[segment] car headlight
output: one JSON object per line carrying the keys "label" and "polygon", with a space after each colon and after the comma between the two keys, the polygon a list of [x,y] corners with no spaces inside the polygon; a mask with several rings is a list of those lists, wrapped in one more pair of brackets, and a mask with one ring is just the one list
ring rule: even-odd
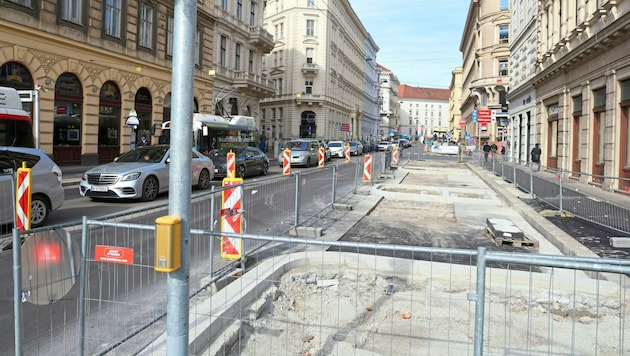
{"label": "car headlight", "polygon": [[130,181],[138,179],[141,175],[141,173],[139,172],[135,172],[133,173],[129,173],[122,176],[121,181]]}

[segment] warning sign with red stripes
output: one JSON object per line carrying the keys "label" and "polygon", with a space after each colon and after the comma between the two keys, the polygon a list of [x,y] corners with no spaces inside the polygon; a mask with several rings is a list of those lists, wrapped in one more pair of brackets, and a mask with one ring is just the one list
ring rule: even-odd
{"label": "warning sign with red stripes", "polygon": [[22,230],[26,230],[30,229],[31,207],[31,180],[32,182],[31,169],[24,167],[17,169],[16,210],[16,228]]}
{"label": "warning sign with red stripes", "polygon": [[[242,233],[242,219],[241,215],[242,207],[242,178],[224,178],[222,182],[222,186],[235,186],[232,188],[227,189],[222,192],[222,208],[220,214],[221,228],[221,232],[234,233],[238,234]],[[221,241],[221,257],[228,259],[240,259],[242,255],[242,239],[233,237],[222,236]]]}

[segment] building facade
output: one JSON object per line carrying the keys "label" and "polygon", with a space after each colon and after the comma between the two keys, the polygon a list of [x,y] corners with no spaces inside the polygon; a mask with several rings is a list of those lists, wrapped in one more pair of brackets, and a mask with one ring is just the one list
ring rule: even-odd
{"label": "building facade", "polygon": [[406,135],[417,141],[429,140],[433,139],[441,141],[447,141],[452,137],[452,133],[449,128],[449,102],[451,94],[449,89],[444,89],[414,87],[403,84],[398,87],[398,96],[400,100],[400,118],[399,135]]}
{"label": "building facade", "polygon": [[[271,53],[264,58],[264,72],[275,82],[275,96],[261,101],[261,115],[262,128],[270,143],[276,151],[286,140],[300,138],[314,138],[319,140],[364,139],[374,128],[375,113],[371,113],[378,103],[376,87],[369,89],[377,84],[376,53],[378,49],[354,12],[348,0],[335,1],[311,0],[292,5],[285,1],[266,1],[264,28],[274,35],[275,45]],[[372,107],[366,109],[366,103]]]}
{"label": "building facade", "polygon": [[[144,135],[154,144],[158,139],[152,135],[161,123],[170,119],[174,16],[174,3],[170,1],[94,1],[89,3],[72,0],[52,1],[42,0],[20,1],[6,0],[1,2],[0,21],[0,85],[28,91],[40,86],[40,117],[38,137],[41,147],[59,164],[93,164],[112,160]],[[254,100],[270,92],[259,69],[263,53],[270,48],[270,35],[262,30],[262,1],[252,1],[240,19],[228,9],[229,16],[220,8],[221,0],[198,2],[196,40],[194,44],[194,93],[191,103],[194,112],[215,112],[217,102],[213,84],[217,77],[225,85],[238,86],[239,101],[236,106],[239,114],[254,114],[258,107]],[[218,37],[225,32],[225,22],[239,23],[231,31],[236,43],[242,43],[241,71],[234,70],[237,56],[235,46],[224,53],[232,62],[218,67],[213,64],[213,54],[217,46],[214,41],[216,19],[215,11],[223,16]],[[124,123],[133,109],[139,116],[139,125],[134,132]],[[32,104],[26,104],[26,110],[32,110]]]}
{"label": "building facade", "polygon": [[510,52],[509,68],[510,72],[510,86],[507,96],[509,104],[509,125],[506,131],[510,145],[508,154],[512,159],[522,162],[529,161],[529,155],[536,142],[534,126],[536,118],[536,89],[530,84],[537,71],[537,62],[540,58],[538,42],[538,19],[540,1],[526,2],[511,0],[510,5],[510,12],[511,16],[509,46]]}
{"label": "building facade", "polygon": [[379,78],[379,87],[380,109],[379,111],[381,120],[379,131],[379,135],[381,140],[399,135],[400,123],[400,101],[398,91],[400,83],[396,75],[389,69],[379,64],[380,71]]}
{"label": "building facade", "polygon": [[[260,110],[259,103],[261,99],[274,95],[273,83],[267,76],[262,74],[262,57],[272,50],[274,45],[273,36],[263,28],[264,12],[264,2],[258,1],[235,2],[220,0],[214,0],[216,4],[214,11],[215,25],[213,35],[212,70],[214,74],[213,91],[214,114],[226,117],[237,115],[253,116],[258,124],[260,120]],[[208,106],[204,110],[210,111]]]}
{"label": "building facade", "polygon": [[[459,49],[463,53],[462,76],[461,114],[466,123],[464,136],[469,138],[469,144],[475,144],[478,148],[486,141],[498,141],[504,139],[503,128],[508,125],[507,114],[507,100],[506,95],[509,88],[509,34],[510,14],[508,8],[508,0],[493,1],[487,0],[471,1]],[[483,123],[486,117],[481,118],[476,115],[480,110],[493,113],[490,123]]]}
{"label": "building facade", "polygon": [[453,134],[452,141],[459,142],[463,139],[465,139],[465,133],[466,121],[462,120],[461,110],[462,80],[462,67],[457,67],[452,72],[451,81],[449,87],[450,92],[449,107],[449,126],[450,130]]}
{"label": "building facade", "polygon": [[577,179],[598,185],[607,190],[627,192],[630,186],[629,181],[616,178],[630,178],[630,51],[630,31],[630,0],[577,1],[570,7],[559,0],[544,1],[538,9],[537,23],[539,55],[537,73],[529,82],[536,91],[536,115],[534,121],[534,141],[541,144],[543,151],[541,162],[546,167],[568,171]]}

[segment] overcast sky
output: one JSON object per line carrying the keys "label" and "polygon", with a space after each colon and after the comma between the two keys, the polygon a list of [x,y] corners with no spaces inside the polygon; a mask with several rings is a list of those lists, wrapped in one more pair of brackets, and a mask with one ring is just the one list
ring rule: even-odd
{"label": "overcast sky", "polygon": [[380,49],[377,55],[377,62],[393,72],[402,84],[419,87],[442,88],[447,89],[450,85],[452,69],[462,65],[462,54],[459,49],[470,0],[350,0],[353,9]]}

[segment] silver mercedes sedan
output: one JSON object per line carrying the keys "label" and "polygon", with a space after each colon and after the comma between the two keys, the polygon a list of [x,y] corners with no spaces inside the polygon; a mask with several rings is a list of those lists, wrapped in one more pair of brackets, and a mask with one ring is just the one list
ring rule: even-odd
{"label": "silver mercedes sedan", "polygon": [[[169,174],[170,150],[168,145],[155,145],[136,148],[123,154],[112,162],[94,167],[85,172],[82,177],[79,188],[80,194],[94,200],[107,199],[139,199],[143,201],[152,201],[161,193],[169,191]],[[191,149],[192,167],[192,182],[196,188],[204,190],[209,188],[214,175],[214,166],[212,160],[194,149]]]}

